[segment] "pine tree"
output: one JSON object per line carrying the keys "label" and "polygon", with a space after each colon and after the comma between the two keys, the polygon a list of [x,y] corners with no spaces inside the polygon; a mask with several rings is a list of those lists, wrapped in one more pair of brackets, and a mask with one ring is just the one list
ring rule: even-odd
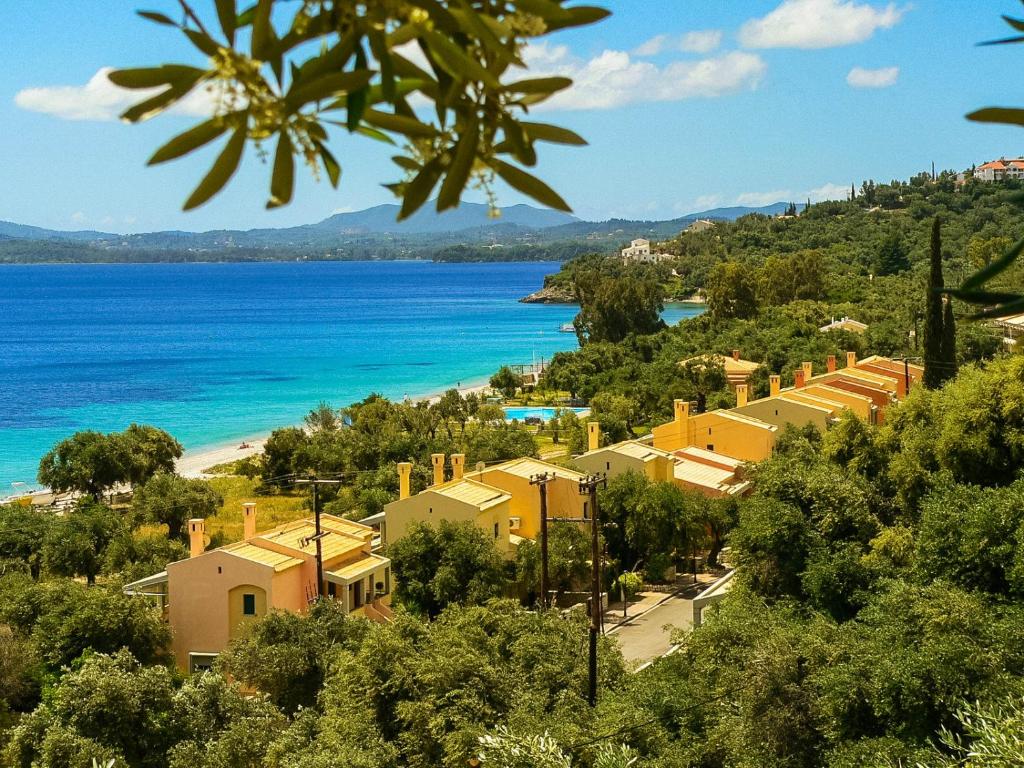
{"label": "pine tree", "polygon": [[897,274],[911,268],[905,244],[898,229],[893,228],[880,245],[877,263],[877,275],[888,275]]}
{"label": "pine tree", "polygon": [[932,228],[930,256],[930,270],[927,283],[926,305],[923,338],[925,369],[923,380],[925,386],[932,389],[940,387],[945,379],[945,369],[942,346],[943,332],[943,311],[941,291],[944,286],[942,271],[941,242],[941,223],[939,217],[935,217]]}
{"label": "pine tree", "polygon": [[945,302],[943,322],[943,332],[941,348],[944,372],[943,373],[945,379],[955,377],[957,370],[956,341],[956,331],[952,299],[948,297]]}
{"label": "pine tree", "polygon": [[851,183],[850,198],[848,198],[852,201],[856,199],[856,194],[855,185],[853,182]]}

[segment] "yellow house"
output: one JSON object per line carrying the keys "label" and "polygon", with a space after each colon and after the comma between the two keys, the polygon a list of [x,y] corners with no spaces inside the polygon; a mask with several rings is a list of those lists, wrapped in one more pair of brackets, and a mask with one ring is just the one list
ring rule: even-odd
{"label": "yellow house", "polygon": [[410,495],[408,479],[412,464],[400,463],[400,499],[385,505],[383,514],[363,521],[380,524],[382,542],[386,545],[399,540],[413,523],[437,524],[440,520],[473,522],[495,539],[496,547],[510,558],[519,539],[536,539],[540,531],[540,489],[529,481],[537,476],[546,473],[552,480],[545,485],[548,517],[581,518],[587,514],[588,498],[579,493],[579,482],[587,477],[581,473],[533,458],[518,459],[464,473],[464,455],[452,455],[452,480],[444,481],[444,456],[438,453],[433,458],[435,484],[415,496]]}
{"label": "yellow house", "polygon": [[729,385],[734,389],[739,385],[748,383],[751,376],[760,367],[759,363],[743,359],[739,349],[734,349],[729,356],[718,354],[713,354],[697,356],[680,361],[678,365],[683,366],[689,363],[703,363],[712,362],[721,364],[724,369]]}
{"label": "yellow house", "polygon": [[601,473],[611,480],[630,471],[646,476],[651,481],[669,481],[674,479],[674,470],[677,458],[672,454],[636,440],[629,440],[587,452],[575,458],[574,463],[586,472],[594,474]]}
{"label": "yellow house", "polygon": [[124,592],[158,598],[172,631],[172,649],[179,668],[192,672],[209,667],[213,660],[245,626],[274,609],[303,614],[318,597],[316,553],[319,540],[324,581],[320,586],[320,595],[340,602],[346,612],[381,620],[391,615],[386,603],[391,590],[390,560],[371,552],[372,528],[329,515],[321,515],[321,534],[318,540],[313,518],[290,522],[259,534],[255,533],[255,504],[244,505],[245,540],[205,552],[205,522],[201,519],[189,520],[191,558],[168,564],[166,571],[124,586]]}
{"label": "yellow house", "polygon": [[656,427],[652,430],[654,447],[663,451],[673,452],[686,447],[695,446],[742,461],[756,462],[767,459],[771,454],[779,427],[759,419],[725,410],[718,410],[693,416],[689,415],[689,403],[679,400],[675,404],[675,418],[670,422]]}
{"label": "yellow house", "polygon": [[535,540],[540,534],[540,490],[529,482],[532,478],[545,473],[552,479],[546,486],[548,517],[582,518],[587,516],[588,497],[580,494],[579,483],[587,478],[584,474],[534,458],[520,458],[469,473],[465,476],[501,490],[510,495],[510,529],[513,535]]}
{"label": "yellow house", "polygon": [[392,544],[402,538],[413,523],[426,523],[436,526],[440,520],[474,523],[495,540],[495,544],[502,553],[508,555],[510,550],[509,537],[511,495],[497,488],[464,478],[430,487],[418,494],[387,504],[384,511],[384,519],[381,525],[381,540],[386,545]]}
{"label": "yellow house", "polygon": [[789,424],[801,427],[807,424],[812,424],[824,433],[833,417],[834,409],[821,402],[814,402],[809,398],[804,400],[770,397],[760,399],[732,409],[733,413],[753,418],[783,429]]}

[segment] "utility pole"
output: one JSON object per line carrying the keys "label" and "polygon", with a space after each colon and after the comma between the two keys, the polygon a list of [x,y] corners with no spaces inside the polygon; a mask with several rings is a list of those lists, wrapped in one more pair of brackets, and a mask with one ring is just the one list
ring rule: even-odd
{"label": "utility pole", "polygon": [[599,513],[597,495],[597,487],[606,487],[607,481],[603,475],[591,475],[579,482],[579,494],[589,496],[591,513],[590,514],[592,545],[592,574],[589,643],[589,680],[588,701],[591,707],[597,706],[597,642],[601,624],[601,600],[600,571],[601,561],[599,547]]}
{"label": "utility pole", "polygon": [[541,572],[541,606],[542,610],[549,608],[548,542],[548,533],[547,526],[548,520],[546,486],[555,477],[546,472],[531,476],[530,484],[539,486],[540,497],[540,529],[542,565]]}
{"label": "utility pole", "polygon": [[314,541],[316,546],[316,552],[315,556],[317,581],[316,586],[316,597],[318,601],[322,598],[323,582],[323,570],[322,539],[325,535],[322,530],[321,525],[318,491],[319,485],[341,485],[342,480],[328,480],[318,479],[312,471],[307,479],[294,480],[295,485],[311,485],[314,516],[314,536],[302,539],[302,546],[306,546],[310,541]]}

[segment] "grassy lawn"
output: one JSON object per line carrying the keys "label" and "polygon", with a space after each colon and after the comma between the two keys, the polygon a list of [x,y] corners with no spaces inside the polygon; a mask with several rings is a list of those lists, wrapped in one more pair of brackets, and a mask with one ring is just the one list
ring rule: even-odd
{"label": "grassy lawn", "polygon": [[288,494],[260,495],[256,493],[257,482],[241,476],[230,475],[214,477],[210,480],[211,484],[224,499],[224,504],[219,513],[206,521],[206,531],[211,536],[222,531],[226,542],[241,540],[243,533],[242,510],[242,502],[252,501],[257,503],[257,531],[263,531],[283,523],[303,517],[307,511],[304,506],[305,496],[301,494]]}

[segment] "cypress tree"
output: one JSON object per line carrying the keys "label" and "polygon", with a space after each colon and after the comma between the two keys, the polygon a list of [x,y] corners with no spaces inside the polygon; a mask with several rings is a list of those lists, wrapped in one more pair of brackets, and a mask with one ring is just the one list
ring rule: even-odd
{"label": "cypress tree", "polygon": [[923,334],[925,369],[923,380],[925,386],[932,389],[940,387],[944,380],[944,362],[942,345],[943,333],[943,311],[941,291],[944,286],[942,271],[941,244],[941,225],[939,217],[935,217],[932,228],[930,256],[930,270],[927,282],[926,304]]}
{"label": "cypress tree", "polygon": [[952,299],[948,297],[945,302],[943,322],[943,332],[941,349],[942,353],[944,379],[955,377],[957,370],[956,345],[956,331]]}

